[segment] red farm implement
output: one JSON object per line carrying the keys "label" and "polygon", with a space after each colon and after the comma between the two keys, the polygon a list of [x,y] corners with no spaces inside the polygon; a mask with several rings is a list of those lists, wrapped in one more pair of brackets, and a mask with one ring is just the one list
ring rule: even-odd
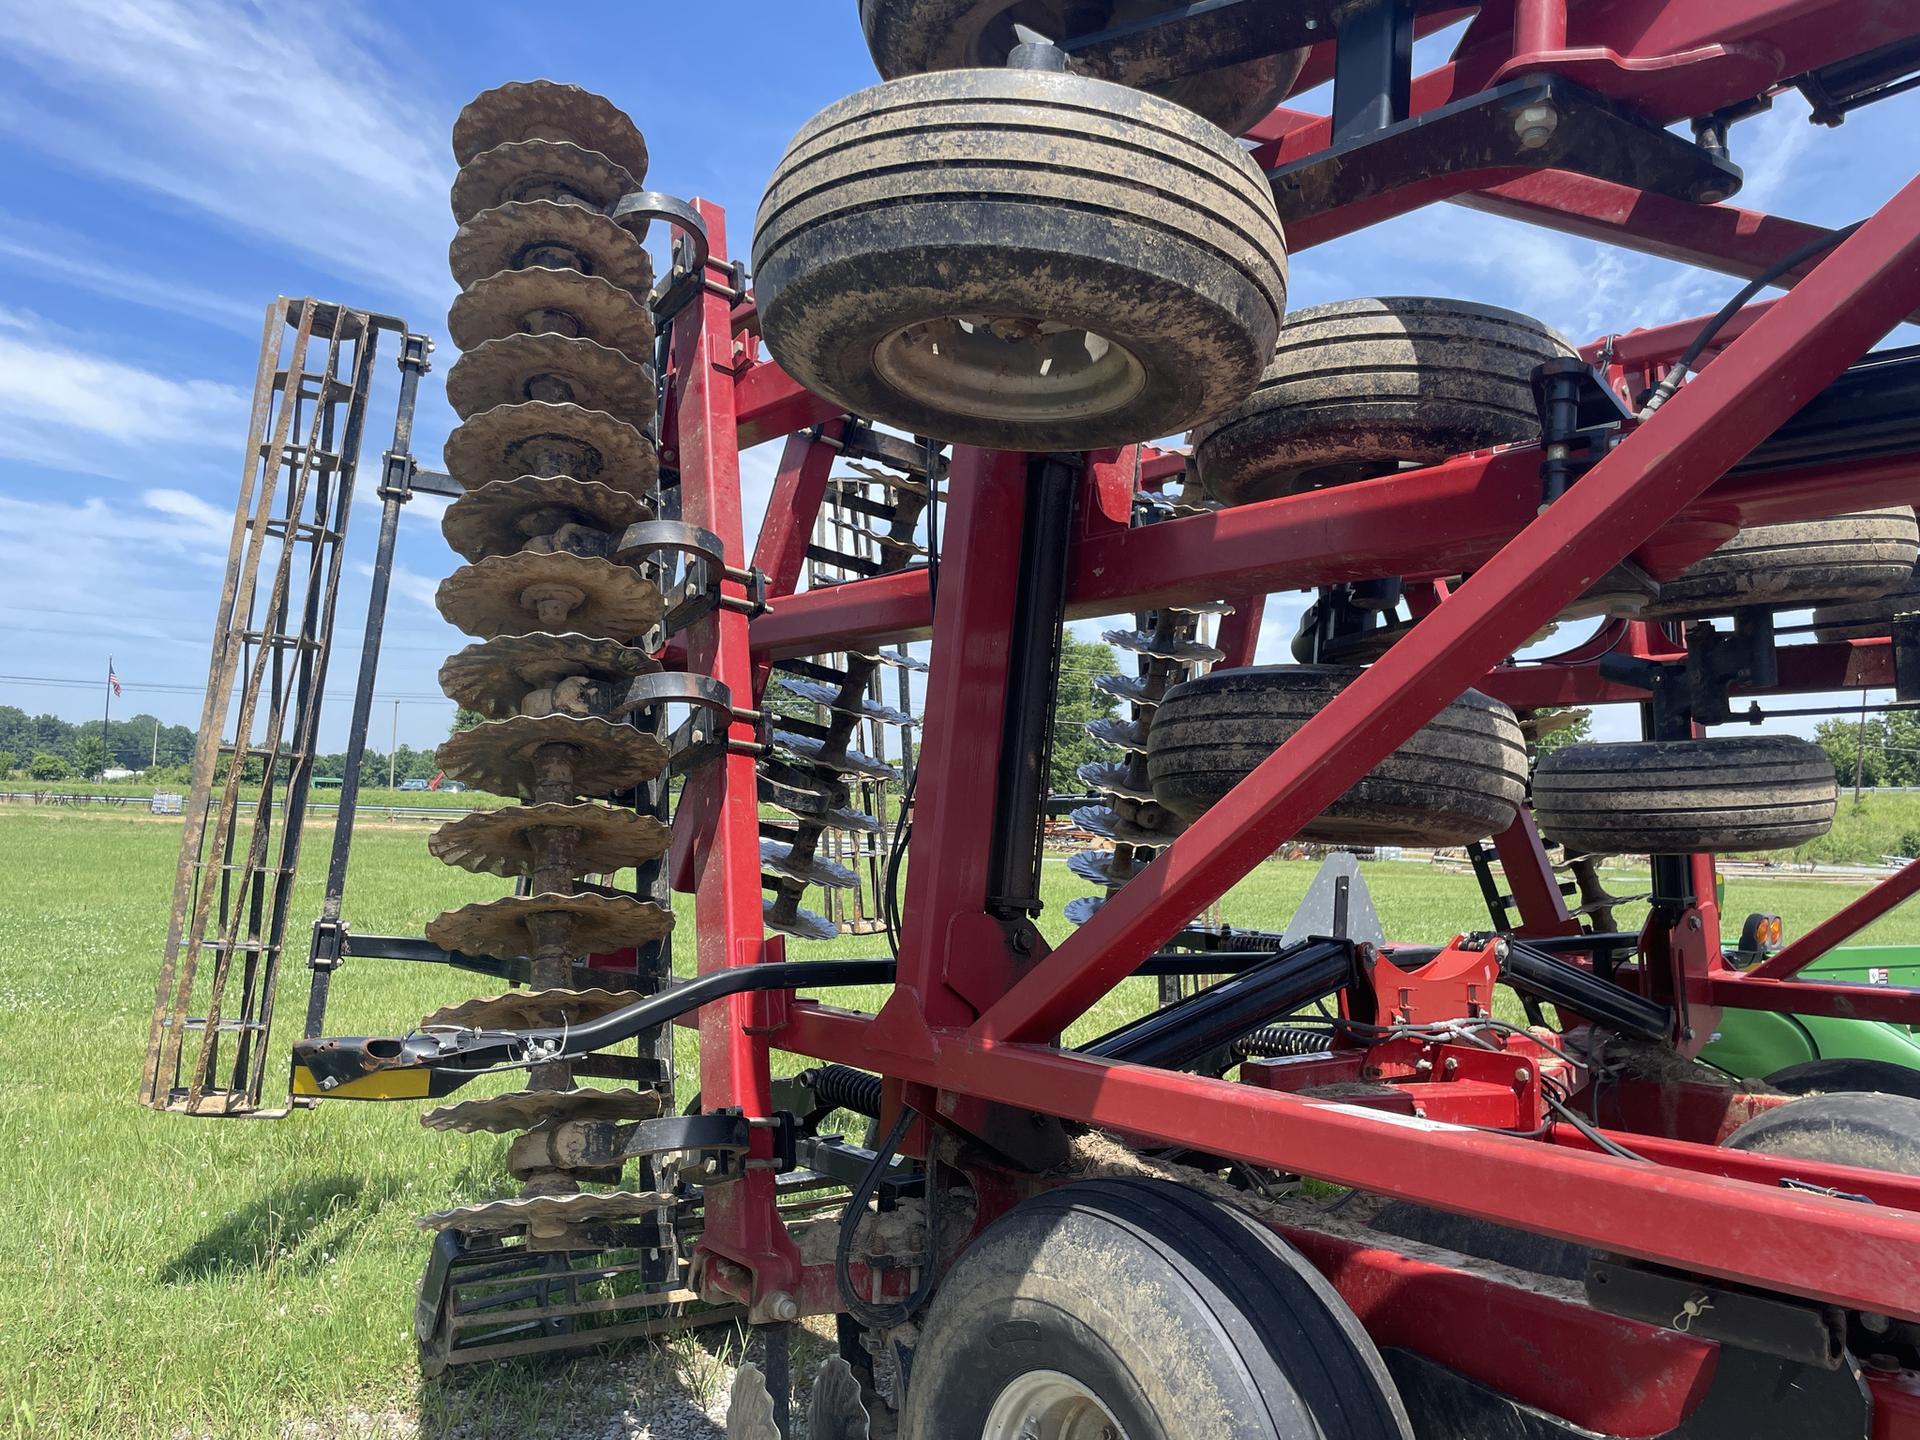
{"label": "red farm implement", "polygon": [[[1751,1010],[1920,1024],[1920,992],[1796,977],[1920,884],[1912,862],[1791,945],[1723,934],[1713,852],[1792,847],[1832,823],[1834,775],[1807,741],[1711,734],[1765,698],[1880,688],[1920,701],[1920,631],[1902,608],[1920,555],[1920,352],[1871,348],[1920,309],[1920,181],[1836,233],[1736,207],[1735,122],[1796,88],[1831,125],[1920,73],[1920,13],[1862,0],[1216,0],[1182,6],[871,0],[860,8],[885,84],[830,106],[780,159],[756,224],[751,286],[718,207],[645,192],[645,144],[606,101],[545,83],[489,91],[459,121],[449,539],[469,562],[441,589],[442,612],[478,638],[441,676],[486,721],[447,743],[447,775],[520,800],[444,827],[436,856],[520,881],[513,896],[442,915],[423,942],[346,928],[342,826],[291,1103],[437,1096],[499,1071],[525,1088],[437,1108],[430,1125],[509,1132],[521,1196],[442,1214],[418,1323],[433,1365],[569,1347],[737,1315],[766,1333],[767,1387],[737,1390],[738,1434],[787,1434],[786,1334],[802,1316],[837,1315],[843,1355],[816,1391],[814,1434],[860,1434],[886,1410],[913,1436],[1920,1437],[1920,1100],[1869,1084],[1799,1099],[1698,1062],[1726,1012]],[[1286,256],[1443,200],[1746,279],[1721,314],[1574,346],[1527,318],[1461,301],[1376,299],[1286,313]],[[1472,935],[1385,936],[1354,863],[1334,856],[1284,933],[1219,923],[1233,887],[1291,845],[1468,844],[1486,883],[1493,922]],[[443,961],[532,988],[453,1006],[396,1039],[323,1038],[326,980],[348,958]],[[1093,681],[1119,702],[1079,798],[1048,796],[1063,625],[1113,615],[1138,673]],[[264,978],[246,971],[246,1073],[223,1085],[215,1045],[152,1103],[230,1115],[258,1108]],[[1070,868],[1098,888],[1043,934],[1043,834],[1065,813],[1092,845]],[[1643,740],[1529,752],[1557,710],[1637,704]],[[874,959],[812,958],[843,926],[799,904],[809,887],[858,893]],[[1315,592],[1289,666],[1251,664],[1267,595]],[[1620,930],[1594,857],[1648,856],[1645,923]],[[744,552],[740,452],[784,444],[754,553]],[[697,1106],[673,1113],[672,1023],[698,1026]],[[155,1036],[189,1025],[194,967],[170,964]],[[1413,75],[1413,39],[1465,19],[1448,63]],[[1558,620],[1603,617],[1589,637],[1544,659],[1534,639]],[[1101,1010],[1137,976],[1160,977],[1157,1006]],[[238,919],[209,947],[221,982],[246,945]],[[658,283],[641,242],[656,219],[674,238]],[[872,1125],[862,1146],[822,1128],[844,1110]],[[1330,116],[1283,104],[1330,79]],[[422,478],[401,455],[388,511]],[[859,1009],[813,992],[875,985]]]}

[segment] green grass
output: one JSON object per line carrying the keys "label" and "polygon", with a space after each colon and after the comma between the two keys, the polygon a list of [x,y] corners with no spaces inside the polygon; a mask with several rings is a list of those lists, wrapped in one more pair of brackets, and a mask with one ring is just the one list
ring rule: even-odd
{"label": "green grass", "polygon": [[[12,1090],[0,1112],[9,1226],[0,1271],[0,1417],[16,1435],[40,1437],[230,1437],[283,1434],[303,1416],[328,1424],[346,1408],[420,1410],[428,1435],[480,1416],[486,1434],[514,1434],[558,1394],[596,1372],[512,1368],[419,1393],[409,1329],[413,1289],[426,1249],[414,1217],[434,1209],[511,1192],[497,1138],[424,1132],[415,1105],[330,1105],[277,1123],[198,1120],[147,1113],[134,1100],[172,879],[179,823],[145,816],[16,807],[0,809],[0,1059]],[[440,908],[503,893],[502,881],[448,869],[428,858],[420,825],[366,824],[356,841],[347,916],[363,932],[416,934]],[[429,967],[362,961],[336,978],[330,1032],[397,1033],[433,1007],[489,989],[485,980]],[[1435,940],[1485,923],[1472,877],[1418,864],[1379,864],[1364,873],[1391,936]],[[310,827],[273,1052],[276,1078],[304,1005],[306,928],[315,910],[329,828]],[[1796,934],[1858,892],[1846,884],[1766,877],[1729,882],[1728,911],[1777,910]],[[1308,862],[1265,864],[1224,903],[1227,918],[1243,925],[1279,925],[1294,908],[1314,869]],[[1149,1002],[1148,982],[1128,982],[1074,1030],[1084,1036],[1128,1019]],[[1049,937],[1060,939],[1059,905],[1086,888],[1053,860],[1045,866]],[[878,935],[790,947],[793,958],[885,953]],[[1887,943],[1920,942],[1920,915],[1894,914],[1865,937]],[[692,1081],[692,1033],[680,1030],[681,1058]],[[874,998],[843,992],[840,1004]]]}
{"label": "green grass", "polygon": [[1913,855],[1905,837],[1920,834],[1920,792],[1891,791],[1867,792],[1856,802],[1850,790],[1843,789],[1831,832],[1794,850],[1794,858],[1823,861],[1877,864],[1883,855]]}

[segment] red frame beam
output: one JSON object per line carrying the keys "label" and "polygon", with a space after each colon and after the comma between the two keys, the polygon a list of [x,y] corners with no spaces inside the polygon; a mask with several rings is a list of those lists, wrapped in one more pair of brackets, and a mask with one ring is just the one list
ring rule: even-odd
{"label": "red frame beam", "polygon": [[934,1033],[914,1053],[893,1047],[870,1016],[795,1001],[773,1043],[809,1056],[882,1066],[887,1075],[1090,1125],[1428,1204],[1680,1268],[1856,1308],[1920,1320],[1920,1294],[1908,1282],[1920,1251],[1920,1214],[1564,1148],[1514,1136],[1456,1128],[1185,1073],[1108,1062],[1039,1045],[987,1039],[973,1033]]}
{"label": "red frame beam", "polygon": [[[735,720],[727,733],[737,747],[688,776],[676,819],[676,851],[685,855],[695,898],[695,955],[700,975],[779,958],[780,944],[764,939],[758,836],[758,799],[753,726]],[[709,285],[673,326],[671,379],[676,399],[671,447],[677,451],[683,518],[719,536],[732,565],[744,556],[729,299],[717,285]],[[773,1157],[773,1130],[760,1125],[751,1130],[747,1169],[731,1183],[708,1187],[700,1248],[703,1266],[719,1255],[751,1270],[754,1301],[796,1288],[802,1271],[798,1252],[775,1208],[774,1170],[750,1162]],[[753,1120],[774,1115],[769,1049],[764,1038],[770,1001],[764,994],[740,994],[707,1005],[699,1011],[701,1087],[709,1109],[736,1107]],[[688,670],[717,678],[737,697],[750,694],[754,683],[747,617],[738,609],[718,609],[689,630],[686,638]],[[709,279],[726,280],[724,215],[717,205],[695,200],[709,233]],[[727,579],[722,594],[745,600],[745,587]]]}
{"label": "red frame beam", "polygon": [[1914,859],[1780,951],[1744,973],[1748,980],[1768,981],[1789,979],[1811,962],[1884,915],[1920,889],[1920,859]]}

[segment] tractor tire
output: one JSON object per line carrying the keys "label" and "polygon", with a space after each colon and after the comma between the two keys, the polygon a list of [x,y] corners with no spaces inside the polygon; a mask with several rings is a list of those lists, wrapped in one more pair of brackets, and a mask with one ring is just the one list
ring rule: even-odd
{"label": "tractor tire", "polygon": [[1813,1161],[1857,1166],[1910,1176],[1920,1176],[1920,1098],[1880,1093],[1832,1093],[1804,1096],[1771,1109],[1740,1126],[1724,1143],[1728,1148]]}
{"label": "tractor tire", "polygon": [[1828,832],[1838,799],[1833,766],[1819,746],[1793,735],[1569,744],[1541,759],[1533,779],[1533,809],[1541,831],[1568,849],[1596,855],[1789,849]]}
{"label": "tractor tire", "polygon": [[1536,365],[1575,353],[1567,340],[1539,322],[1505,309],[1446,299],[1389,297],[1346,301],[1297,311],[1283,324],[1277,346],[1253,394],[1233,413],[1193,432],[1194,463],[1204,489],[1222,504],[1235,505],[1392,473],[1404,462],[1425,464],[1489,446],[1538,440],[1540,426],[1530,378]]}
{"label": "tractor tire", "polygon": [[1662,582],[1655,597],[1619,606],[1614,613],[1638,619],[1685,618],[1726,614],[1746,608],[1782,609],[1878,600],[1910,586],[1920,554],[1920,526],[1911,507],[1899,506],[1801,522],[1749,527],[1675,578]]}
{"label": "tractor tire", "polygon": [[[1167,7],[1158,0],[964,0],[860,0],[860,20],[870,52],[881,77],[889,80],[932,71],[1002,67],[1016,42],[1012,26],[1019,23],[1058,43],[1080,37]],[[1241,135],[1272,111],[1289,92],[1305,59],[1305,51],[1292,51],[1192,75],[1163,80],[1148,74],[1116,76],[1119,81],[1183,105],[1232,134]]]}
{"label": "tractor tire", "polygon": [[1798,1096],[1817,1094],[1862,1093],[1892,1094],[1920,1100],[1920,1071],[1894,1062],[1848,1057],[1835,1057],[1804,1062],[1783,1068],[1765,1077],[1765,1083],[1773,1089]]}
{"label": "tractor tire", "polygon": [[1351,1312],[1318,1272],[1269,1230],[1230,1205],[1165,1182],[1122,1179],[1074,1183],[1022,1202],[975,1239],[942,1280],[922,1329],[901,1417],[904,1440],[1122,1433],[1130,1440],[1176,1440],[1196,1433],[1196,1417],[1206,1416],[1205,1434],[1240,1440],[1322,1437],[1326,1440],[1411,1440],[1410,1424],[1379,1354]]}
{"label": "tractor tire", "polygon": [[1814,609],[1812,617],[1817,641],[1830,643],[1890,636],[1894,620],[1920,616],[1920,576],[1916,576],[1898,589],[1877,599],[1822,606]]}
{"label": "tractor tire", "polygon": [[1286,251],[1270,188],[1258,168],[1226,134],[1178,105],[1134,90],[1056,72],[951,71],[889,82],[832,105],[802,128],[776,169],[758,213],[753,258],[762,335],[772,356],[804,385],[849,410],[924,436],[1000,449],[1073,452],[1173,433],[1227,412],[1252,390],[1278,330],[1286,295]]}
{"label": "tractor tire", "polygon": [[[1513,713],[1503,704],[1470,689],[1297,834],[1301,840],[1333,845],[1366,847],[1397,844],[1461,845],[1505,829],[1524,798],[1527,765],[1524,739]],[[1361,671],[1337,666],[1265,666],[1215,671],[1171,688],[1154,714],[1149,735],[1148,770],[1157,803],[1184,819],[1198,818],[1328,703]]]}

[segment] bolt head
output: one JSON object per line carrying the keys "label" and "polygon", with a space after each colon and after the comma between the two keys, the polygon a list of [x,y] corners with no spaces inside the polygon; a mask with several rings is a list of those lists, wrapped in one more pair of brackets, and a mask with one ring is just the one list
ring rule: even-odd
{"label": "bolt head", "polygon": [[1539,103],[1523,107],[1515,113],[1513,121],[1514,133],[1521,147],[1528,150],[1540,149],[1548,143],[1557,129],[1560,117],[1552,104]]}
{"label": "bolt head", "polygon": [[1517,1068],[1514,1073],[1514,1082],[1519,1085],[1524,1085],[1530,1082],[1532,1078],[1532,1072],[1530,1067],[1524,1065]]}
{"label": "bolt head", "polygon": [[793,1296],[785,1292],[777,1292],[767,1299],[767,1311],[779,1322],[792,1322],[800,1317],[800,1308]]}

